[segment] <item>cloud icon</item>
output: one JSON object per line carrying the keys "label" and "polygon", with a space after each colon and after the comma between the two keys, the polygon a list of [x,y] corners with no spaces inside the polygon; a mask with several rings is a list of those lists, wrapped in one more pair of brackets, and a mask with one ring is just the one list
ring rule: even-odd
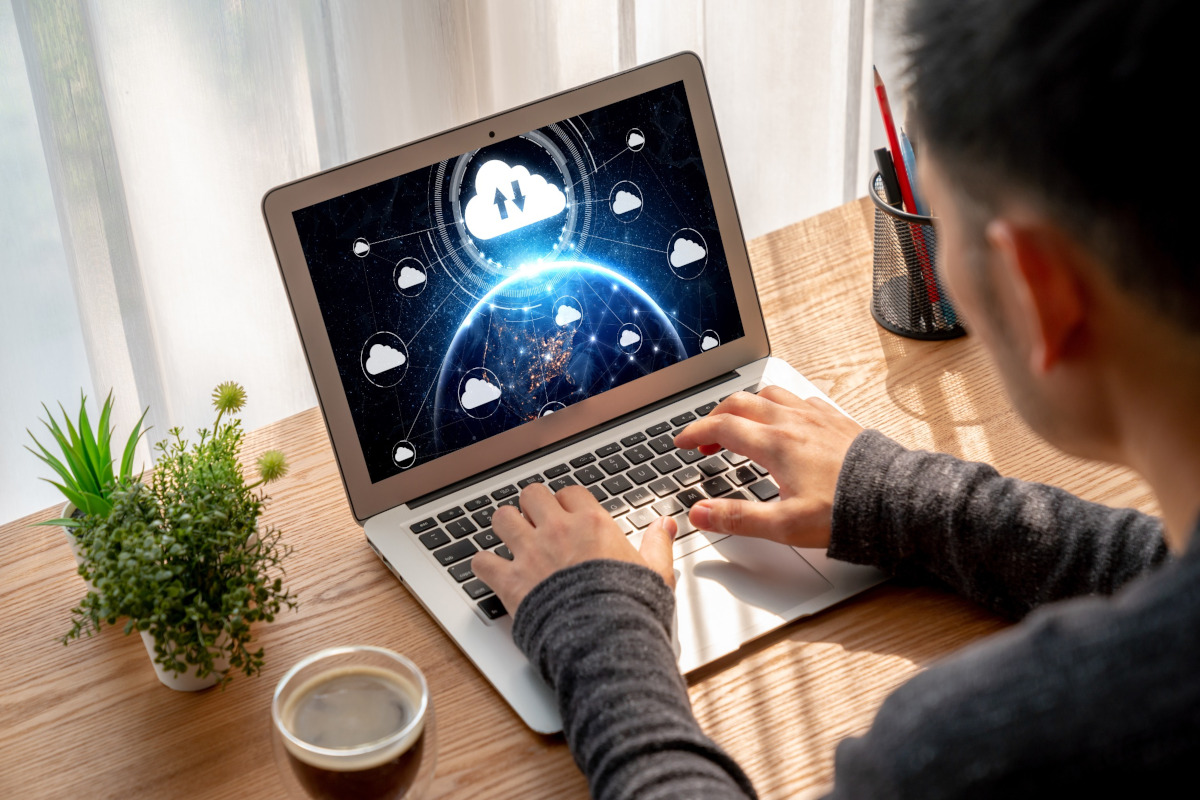
{"label": "cloud icon", "polygon": [[628,347],[640,341],[642,337],[636,332],[630,329],[626,329],[621,332],[619,343],[620,347]]}
{"label": "cloud icon", "polygon": [[581,315],[580,311],[569,305],[563,305],[558,308],[555,318],[556,325],[561,326],[568,325],[580,319]]}
{"label": "cloud icon", "polygon": [[402,464],[412,458],[415,454],[415,452],[409,448],[403,445],[396,446],[393,456],[395,462]]}
{"label": "cloud icon", "polygon": [[707,335],[702,338],[700,346],[702,351],[706,351],[716,347],[719,343],[717,339]]}
{"label": "cloud icon", "polygon": [[703,246],[687,238],[681,237],[676,239],[670,256],[671,266],[680,267],[692,263],[705,257],[706,251]]}
{"label": "cloud icon", "polygon": [[644,136],[635,131],[630,133],[627,138],[627,146],[632,149],[635,149],[641,146],[645,141]]}
{"label": "cloud icon", "polygon": [[475,177],[476,194],[467,204],[464,217],[467,228],[478,239],[490,239],[557,215],[566,208],[566,199],[562,190],[539,175],[532,174],[523,165],[510,166],[502,160],[494,159],[483,164]]}
{"label": "cloud icon", "polygon": [[545,411],[542,415],[543,417],[551,415],[555,413],[553,409]]}
{"label": "cloud icon", "polygon": [[615,214],[622,214],[627,213],[641,207],[642,203],[641,199],[632,193],[624,190],[619,190],[612,205],[612,209]]}
{"label": "cloud icon", "polygon": [[405,354],[394,348],[383,344],[376,343],[372,345],[365,366],[368,373],[372,375],[377,375],[383,372],[403,365],[406,360]]}
{"label": "cloud icon", "polygon": [[501,394],[500,388],[483,379],[469,378],[466,382],[465,387],[460,399],[462,405],[465,409],[470,410],[494,401],[500,398]]}
{"label": "cloud icon", "polygon": [[406,266],[401,269],[397,279],[397,284],[400,289],[408,289],[425,282],[427,278],[424,272],[413,267]]}

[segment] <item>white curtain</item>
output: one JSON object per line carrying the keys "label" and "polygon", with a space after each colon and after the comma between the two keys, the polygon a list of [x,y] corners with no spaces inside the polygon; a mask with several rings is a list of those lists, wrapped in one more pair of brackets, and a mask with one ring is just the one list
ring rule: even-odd
{"label": "white curtain", "polygon": [[[176,424],[190,430],[210,423],[209,392],[218,381],[236,379],[250,392],[245,424],[253,428],[312,406],[316,400],[258,207],[263,193],[274,185],[682,50],[693,50],[703,59],[746,236],[756,236],[861,195],[869,164],[869,71],[874,0],[505,0],[243,0],[13,0],[0,14],[0,138],[6,214],[0,220],[0,366],[6,369],[0,400],[0,520],[12,519],[56,500],[33,482],[35,461],[18,447],[45,402],[77,400],[79,387],[116,394],[118,434],[148,405],[157,437]],[[31,257],[44,279],[31,287]]]}

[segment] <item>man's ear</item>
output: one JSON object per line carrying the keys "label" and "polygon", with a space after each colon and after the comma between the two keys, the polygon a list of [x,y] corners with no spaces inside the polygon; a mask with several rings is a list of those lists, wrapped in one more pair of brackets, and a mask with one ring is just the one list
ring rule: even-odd
{"label": "man's ear", "polygon": [[1018,319],[1008,320],[1014,328],[1019,327],[1029,345],[1029,366],[1033,374],[1045,374],[1055,367],[1070,351],[1082,329],[1085,313],[1085,287],[1080,278],[1079,251],[1065,235],[1054,227],[1038,223],[1027,224],[1002,217],[990,220],[984,233],[999,267],[999,279],[1008,282],[1010,295],[1015,302]]}

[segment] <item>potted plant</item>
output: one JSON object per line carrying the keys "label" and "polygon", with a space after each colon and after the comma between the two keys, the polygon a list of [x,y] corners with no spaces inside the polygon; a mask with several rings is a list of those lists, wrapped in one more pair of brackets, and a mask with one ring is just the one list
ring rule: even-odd
{"label": "potted plant", "polygon": [[259,480],[247,484],[238,457],[244,433],[235,415],[245,403],[245,390],[231,382],[219,385],[212,396],[217,415],[212,431],[200,430],[195,445],[188,444],[178,427],[154,447],[159,454],[149,483],[131,478],[119,483],[112,495],[111,511],[105,515],[85,515],[79,526],[83,574],[96,586],[73,611],[73,626],[63,638],[64,643],[125,618],[124,632],[140,631],[161,682],[175,689],[194,690],[228,682],[238,670],[249,676],[261,672],[263,649],[253,649],[251,624],[271,620],[283,607],[296,608],[295,598],[283,587],[281,561],[289,552],[277,529],[257,524],[267,497],[260,487],[284,475],[288,467],[281,451],[267,451],[257,461]]}
{"label": "potted plant", "polygon": [[114,471],[114,454],[111,449],[113,428],[108,427],[114,400],[110,392],[103,405],[94,429],[86,411],[86,396],[81,393],[80,409],[74,425],[60,402],[63,422],[61,426],[44,403],[47,420],[41,420],[56,444],[59,455],[55,455],[27,430],[37,449],[25,447],[50,467],[62,481],[46,480],[57,487],[66,499],[60,518],[37,524],[62,526],[77,562],[81,566],[77,537],[72,532],[80,527],[85,516],[105,517],[112,511],[112,495],[119,483],[128,483],[132,478],[134,452],[139,439],[147,432],[141,428],[146,412],[138,420],[125,443],[118,470]]}

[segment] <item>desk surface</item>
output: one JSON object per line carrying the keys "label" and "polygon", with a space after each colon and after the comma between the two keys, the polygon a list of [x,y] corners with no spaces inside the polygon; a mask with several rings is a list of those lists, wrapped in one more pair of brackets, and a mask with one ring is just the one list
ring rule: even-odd
{"label": "desk surface", "polygon": [[[57,642],[84,587],[61,531],[27,525],[53,516],[49,511],[0,527],[0,649],[6,683],[0,696],[0,797],[283,797],[269,738],[269,702],[276,681],[301,656],[336,643],[371,643],[406,653],[426,673],[434,696],[440,742],[434,797],[587,797],[586,785],[561,738],[538,736],[525,727],[369,549],[347,505],[318,409],[311,409],[250,434],[244,456],[272,447],[285,450],[293,467],[290,475],[274,486],[265,520],[281,528],[296,551],[285,567],[301,608],[255,631],[267,654],[261,677],[237,677],[227,689],[182,695],[159,685],[139,638],[123,636],[119,627],[65,647]],[[971,338],[939,343],[908,341],[878,328],[868,313],[873,217],[865,198],[752,241],[750,253],[775,355],[785,358],[862,422],[911,447],[934,449],[992,463],[1008,475],[1057,484],[1089,499],[1156,512],[1152,494],[1132,473],[1068,458],[1044,445],[1018,420],[977,342]],[[932,661],[1004,626],[1003,621],[943,591],[888,583],[813,618],[797,621],[689,677],[691,700],[703,728],[744,766],[764,799],[810,795],[830,785],[836,742],[865,730],[887,693]]]}

